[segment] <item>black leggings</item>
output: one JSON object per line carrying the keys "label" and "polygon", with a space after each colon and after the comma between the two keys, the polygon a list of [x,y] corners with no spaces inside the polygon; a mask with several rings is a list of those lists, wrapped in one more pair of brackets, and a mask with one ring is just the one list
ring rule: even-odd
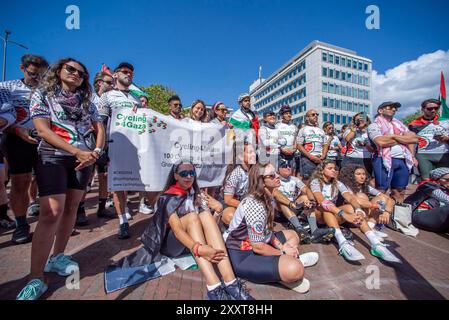
{"label": "black leggings", "polygon": [[449,205],[444,207],[436,208],[435,209],[418,212],[417,211],[413,212],[412,217],[412,221],[413,225],[420,229],[421,229],[433,232],[440,233],[449,231]]}

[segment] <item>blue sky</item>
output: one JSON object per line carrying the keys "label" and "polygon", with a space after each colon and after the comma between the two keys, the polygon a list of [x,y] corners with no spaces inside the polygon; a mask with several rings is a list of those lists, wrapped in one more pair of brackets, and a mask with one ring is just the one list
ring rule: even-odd
{"label": "blue sky", "polygon": [[[181,97],[185,106],[198,97],[210,103],[220,100],[233,107],[239,93],[247,91],[250,83],[257,78],[259,65],[263,65],[263,75],[267,77],[312,40],[319,40],[354,50],[359,54],[371,58],[374,63],[373,68],[381,74],[405,62],[414,60],[424,54],[449,49],[449,2],[444,0],[436,1],[347,1],[225,0],[156,1],[86,1],[82,0],[62,1],[4,1],[0,6],[0,32],[7,28],[13,31],[11,39],[24,44],[30,48],[28,52],[44,55],[51,63],[61,57],[72,56],[85,63],[92,74],[98,71],[103,62],[112,67],[125,60],[135,64],[135,82],[139,85],[162,84],[173,88]],[[8,52],[7,79],[20,78],[19,60],[25,49],[11,45]],[[367,15],[364,8],[375,3],[380,9],[380,30],[369,30],[364,26]],[[66,30],[66,7],[73,4],[80,8],[80,30]]]}

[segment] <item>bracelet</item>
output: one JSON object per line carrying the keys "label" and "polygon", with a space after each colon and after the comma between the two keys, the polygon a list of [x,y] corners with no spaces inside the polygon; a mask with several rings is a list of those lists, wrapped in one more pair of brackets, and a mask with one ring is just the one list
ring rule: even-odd
{"label": "bracelet", "polygon": [[340,210],[338,213],[339,218],[340,217],[343,217],[344,213],[344,210]]}
{"label": "bracelet", "polygon": [[193,250],[195,258],[196,257],[200,257],[199,252],[199,248],[202,244],[198,242],[195,245]]}

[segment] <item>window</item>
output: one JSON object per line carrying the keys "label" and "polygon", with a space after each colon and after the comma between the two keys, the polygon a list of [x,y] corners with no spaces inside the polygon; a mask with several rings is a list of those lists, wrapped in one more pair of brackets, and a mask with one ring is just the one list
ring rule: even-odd
{"label": "window", "polygon": [[362,70],[363,69],[363,65],[362,62],[358,62],[358,70]]}
{"label": "window", "polygon": [[352,122],[352,117],[350,116],[348,116],[348,123]]}
{"label": "window", "polygon": [[348,102],[348,111],[354,111],[353,108],[352,102]]}
{"label": "window", "polygon": [[364,63],[364,71],[366,71],[367,73],[368,69],[368,64],[366,63]]}
{"label": "window", "polygon": [[339,65],[340,63],[340,57],[339,56],[335,56],[335,64]]}
{"label": "window", "polygon": [[335,105],[336,108],[339,109],[340,109],[341,105],[340,104],[341,101],[337,99]]}
{"label": "window", "polygon": [[329,76],[330,78],[334,78],[334,70],[333,69],[329,69]]}
{"label": "window", "polygon": [[337,124],[339,124],[341,123],[341,117],[342,116],[338,115],[336,117],[337,122],[336,120]]}
{"label": "window", "polygon": [[347,117],[345,114],[342,118],[342,123],[345,124],[347,123]]}
{"label": "window", "polygon": [[322,90],[323,92],[327,92],[328,90],[328,84],[325,82],[323,82],[322,85]]}
{"label": "window", "polygon": [[327,62],[327,54],[328,53],[324,52],[322,54],[322,61]]}
{"label": "window", "polygon": [[345,65],[349,68],[351,68],[352,62],[352,60],[348,58],[347,61],[347,65]]}
{"label": "window", "polygon": [[323,107],[328,107],[328,98],[324,97],[323,98]]}
{"label": "window", "polygon": [[353,66],[352,64],[353,69],[357,69],[357,61],[353,60]]}
{"label": "window", "polygon": [[335,119],[335,115],[334,114],[330,114],[330,122],[334,123]]}
{"label": "window", "polygon": [[322,76],[327,77],[328,76],[328,72],[327,68],[323,67],[322,70]]}
{"label": "window", "polygon": [[347,79],[350,83],[352,80],[352,74],[351,73],[347,73]]}
{"label": "window", "polygon": [[333,99],[329,99],[329,106],[330,108],[334,108],[335,106],[335,100]]}
{"label": "window", "polygon": [[336,87],[336,92],[335,93],[340,95],[341,93],[341,86],[340,85],[336,85],[335,89]]}
{"label": "window", "polygon": [[341,80],[346,81],[346,72],[341,72]]}
{"label": "window", "polygon": [[333,54],[329,54],[329,63],[334,63],[334,58]]}
{"label": "window", "polygon": [[337,70],[336,69],[335,74],[336,79],[340,79],[340,71]]}
{"label": "window", "polygon": [[341,59],[341,66],[345,67],[346,65],[346,60],[343,56]]}
{"label": "window", "polygon": [[347,110],[347,102],[346,101],[342,101],[342,110]]}
{"label": "window", "polygon": [[327,122],[328,120],[328,114],[327,113],[323,113],[322,117],[323,115],[323,122]]}
{"label": "window", "polygon": [[334,84],[330,83],[329,82],[328,92],[331,93],[335,93]]}
{"label": "window", "polygon": [[341,93],[342,95],[346,95],[347,94],[346,90],[346,86],[342,86],[341,89],[342,87]]}

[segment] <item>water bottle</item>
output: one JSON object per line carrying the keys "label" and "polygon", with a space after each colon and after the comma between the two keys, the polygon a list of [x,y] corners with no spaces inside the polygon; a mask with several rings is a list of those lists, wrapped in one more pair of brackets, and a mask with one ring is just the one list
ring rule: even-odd
{"label": "water bottle", "polygon": [[[383,200],[379,200],[378,202],[377,200],[377,204],[378,204],[380,208],[379,209],[382,213],[384,212],[386,208],[386,204]],[[379,231],[381,230],[385,227],[384,224],[377,223],[375,226],[375,229]]]}

